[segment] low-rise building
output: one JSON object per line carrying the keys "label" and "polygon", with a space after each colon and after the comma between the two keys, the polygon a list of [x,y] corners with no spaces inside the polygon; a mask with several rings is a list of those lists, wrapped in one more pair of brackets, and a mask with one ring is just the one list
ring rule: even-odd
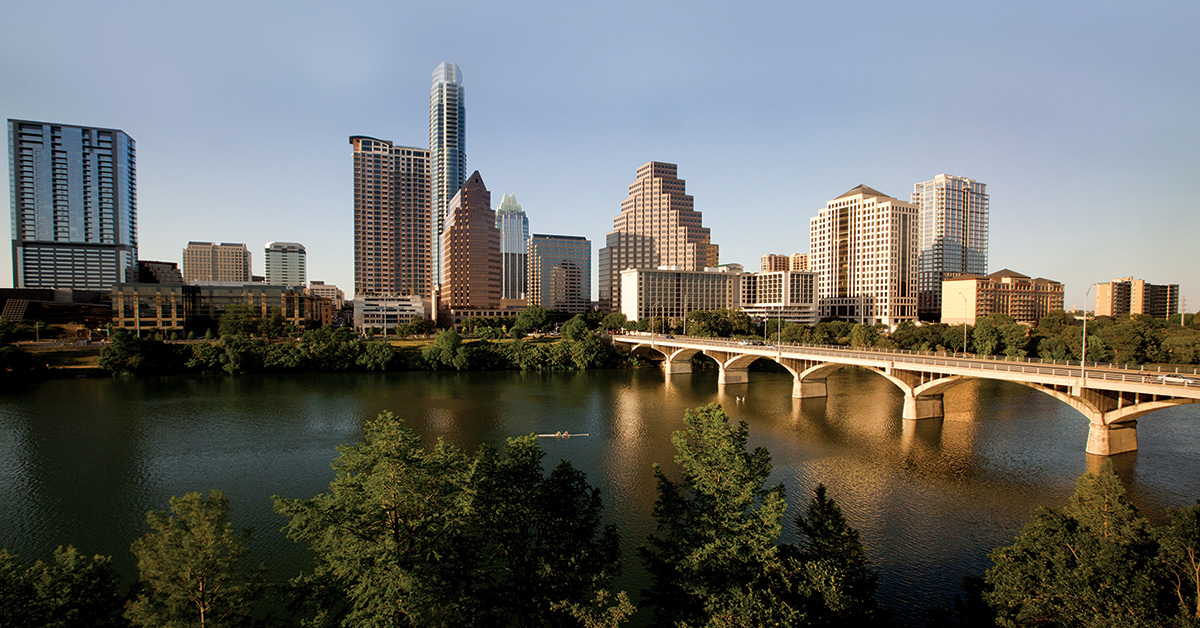
{"label": "low-rise building", "polygon": [[426,302],[421,296],[416,294],[400,296],[358,295],[353,301],[354,315],[354,330],[364,333],[367,329],[392,330],[398,325],[406,324],[415,319],[427,318]]}
{"label": "low-rise building", "polygon": [[112,290],[112,321],[114,326],[129,330],[200,331],[213,327],[230,304],[246,304],[257,309],[264,317],[278,312],[287,322],[295,323],[299,327],[313,327],[332,319],[331,303],[290,287],[248,282],[212,282],[200,285],[157,283],[117,283]]}
{"label": "low-rise building", "polygon": [[676,267],[663,266],[657,269],[629,269],[620,273],[621,311],[628,320],[634,321],[655,317],[662,317],[673,325],[681,324],[688,312],[695,310],[733,309],[739,308],[743,274],[739,271],[725,272],[710,268],[703,271],[691,271]]}
{"label": "low-rise building", "polygon": [[781,318],[785,321],[814,326],[818,321],[818,309],[815,295],[816,273],[805,271],[779,271],[743,275],[741,283],[740,307],[748,316],[760,318]]}
{"label": "low-rise building", "polygon": [[1043,278],[1032,279],[1025,275],[1006,269],[982,277],[971,274],[964,274],[942,282],[941,322],[952,325],[968,324],[974,325],[978,319],[996,312],[1007,314],[1019,322],[1033,324],[1049,313],[1062,310],[1064,301],[1063,283]]}

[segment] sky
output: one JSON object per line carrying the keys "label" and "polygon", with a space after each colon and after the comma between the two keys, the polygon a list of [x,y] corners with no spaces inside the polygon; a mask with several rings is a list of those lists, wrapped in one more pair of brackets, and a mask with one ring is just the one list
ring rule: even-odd
{"label": "sky", "polygon": [[[247,243],[255,275],[263,273],[263,244],[290,240],[307,246],[308,278],[336,284],[350,295],[353,284],[352,134],[427,148],[430,75],[443,60],[459,64],[465,89],[467,172],[478,170],[498,207],[502,193],[513,193],[529,217],[531,232],[584,236],[592,241],[594,262],[639,166],[651,160],[675,163],[724,263],[737,262],[754,271],[762,254],[808,252],[809,220],[832,199],[861,183],[907,201],[915,184],[943,173],[984,181],[990,196],[989,273],[1004,268],[1065,283],[1067,309],[1082,306],[1091,284],[1127,276],[1180,285],[1187,311],[1200,310],[1197,238],[1200,232],[1200,37],[1200,4],[1191,0],[1132,2],[684,2],[234,2],[0,2],[0,113],[2,117],[122,129],[137,141],[138,258],[178,262],[191,240]],[[12,286],[11,255],[0,256],[0,286]]]}

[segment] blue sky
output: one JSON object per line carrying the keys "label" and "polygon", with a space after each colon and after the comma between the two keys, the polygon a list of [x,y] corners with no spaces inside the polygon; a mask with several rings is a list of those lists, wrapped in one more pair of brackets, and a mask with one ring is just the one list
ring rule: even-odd
{"label": "blue sky", "polygon": [[[535,232],[586,236],[598,252],[639,165],[652,160],[675,162],[725,261],[756,270],[761,254],[808,251],[808,221],[831,199],[861,183],[907,201],[914,183],[944,172],[985,181],[991,197],[989,271],[1005,268],[1065,282],[1068,308],[1082,304],[1088,285],[1130,275],[1156,283],[1180,283],[1188,311],[1200,310],[1200,279],[1196,270],[1200,171],[1200,2],[837,2],[617,2],[339,2],[8,2],[0,6],[0,116],[120,128],[137,140],[139,257],[178,262],[188,240],[246,242],[261,275],[264,242],[301,241],[308,249],[309,277],[353,289],[350,135],[368,135],[427,147],[430,75],[442,60],[460,65],[466,90],[468,171],[479,170],[497,206],[503,193],[516,194]],[[11,255],[0,256],[0,286],[12,286]]]}

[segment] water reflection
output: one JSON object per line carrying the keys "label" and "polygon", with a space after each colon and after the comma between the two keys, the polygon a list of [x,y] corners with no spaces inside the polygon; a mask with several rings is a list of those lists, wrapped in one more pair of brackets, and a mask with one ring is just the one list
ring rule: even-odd
{"label": "water reflection", "polygon": [[[517,435],[565,430],[590,437],[542,440],[550,465],[567,458],[603,491],[606,513],[621,529],[626,568],[621,586],[635,591],[645,583],[634,550],[653,527],[654,463],[674,472],[671,432],[682,427],[683,410],[716,401],[750,426],[750,446],[768,446],[775,466],[771,481],[785,484],[792,507],[786,534],[794,539],[791,519],[819,483],[824,483],[861,535],[881,575],[881,596],[903,622],[915,621],[931,605],[950,605],[962,575],[983,572],[989,549],[1010,542],[1035,506],[1064,504],[1078,476],[1102,460],[1084,454],[1088,421],[1064,404],[1029,388],[1000,382],[968,381],[945,392],[945,418],[904,422],[900,391],[874,372],[844,368],[828,377],[828,398],[793,399],[790,374],[752,371],[749,384],[719,387],[715,370],[668,376],[654,370],[554,374],[520,373],[413,373],[329,376],[53,381],[0,393],[0,545],[30,557],[47,556],[57,544],[74,543],[84,551],[113,555],[124,574],[134,573],[128,544],[144,531],[144,511],[165,508],[168,496],[220,488],[231,497],[236,527],[256,527],[255,560],[268,560],[281,575],[302,569],[306,555],[279,533],[284,522],[272,512],[270,496],[308,497],[327,488],[336,446],[358,439],[364,420],[391,409],[430,444],[440,438],[469,450]],[[1136,504],[1157,521],[1169,506],[1187,506],[1200,494],[1200,406],[1183,406],[1150,414],[1138,423],[1141,451],[1112,459]]]}

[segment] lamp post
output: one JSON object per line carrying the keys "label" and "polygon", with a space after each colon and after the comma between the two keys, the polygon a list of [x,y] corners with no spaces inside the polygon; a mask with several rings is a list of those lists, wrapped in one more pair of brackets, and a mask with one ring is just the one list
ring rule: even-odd
{"label": "lamp post", "polygon": [[1085,293],[1085,299],[1082,312],[1084,322],[1083,323],[1081,354],[1081,379],[1086,385],[1086,372],[1087,342],[1087,320],[1086,305],[1094,284],[1090,285]]}
{"label": "lamp post", "polygon": [[963,301],[964,305],[963,332],[963,353],[965,359],[967,352],[967,316],[968,304],[964,293],[960,291],[958,294]]}

